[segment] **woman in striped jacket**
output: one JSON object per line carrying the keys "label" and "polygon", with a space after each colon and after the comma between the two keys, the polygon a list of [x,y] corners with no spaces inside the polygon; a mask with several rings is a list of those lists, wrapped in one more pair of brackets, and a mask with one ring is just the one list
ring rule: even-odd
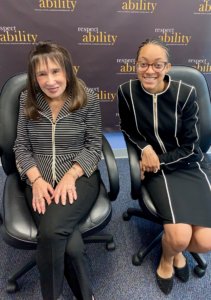
{"label": "woman in striped jacket", "polygon": [[40,274],[41,287],[43,298],[47,300],[61,299],[63,279],[65,274],[69,284],[77,299],[94,299],[87,273],[83,241],[77,225],[89,212],[99,194],[100,176],[97,167],[101,157],[102,137],[101,119],[99,103],[95,94],[82,83],[75,75],[71,59],[68,51],[59,45],[48,42],[39,42],[30,53],[28,65],[28,89],[21,95],[17,137],[14,148],[17,166],[22,180],[26,180],[26,198],[31,209],[38,229],[37,263]]}

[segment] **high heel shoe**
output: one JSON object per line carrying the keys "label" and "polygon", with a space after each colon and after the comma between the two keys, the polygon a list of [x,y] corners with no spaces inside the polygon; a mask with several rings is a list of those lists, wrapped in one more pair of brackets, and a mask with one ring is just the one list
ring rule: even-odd
{"label": "high heel shoe", "polygon": [[156,277],[157,283],[160,289],[163,293],[167,295],[168,294],[170,293],[173,287],[173,282],[174,274],[169,278],[163,278],[159,276],[157,272],[156,273]]}

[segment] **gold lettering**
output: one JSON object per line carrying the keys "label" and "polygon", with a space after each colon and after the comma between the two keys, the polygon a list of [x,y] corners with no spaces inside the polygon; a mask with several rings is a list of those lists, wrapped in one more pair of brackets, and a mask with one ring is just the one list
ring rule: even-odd
{"label": "gold lettering", "polygon": [[200,4],[199,7],[199,12],[210,12],[211,10],[211,5],[209,4],[209,0],[204,0],[204,4]]}
{"label": "gold lettering", "polygon": [[6,36],[3,34],[1,34],[0,37],[0,41],[2,42],[6,42]]}
{"label": "gold lettering", "polygon": [[69,0],[40,0],[39,3],[39,7],[43,9],[67,9],[71,11],[74,11],[76,6],[77,1]]}
{"label": "gold lettering", "polygon": [[114,101],[115,97],[116,97],[116,93],[111,93],[104,90],[100,90],[97,94],[98,95],[98,99],[100,100],[109,101],[111,102]]}
{"label": "gold lettering", "polygon": [[76,75],[77,75],[77,74],[79,70],[80,66],[73,66],[74,71]]}
{"label": "gold lettering", "polygon": [[135,65],[131,65],[128,63],[125,64],[120,67],[120,72],[123,73],[135,73],[136,71]]}
{"label": "gold lettering", "polygon": [[169,34],[166,32],[165,31],[164,35],[158,37],[164,42],[170,44],[185,44],[185,45],[189,44],[191,37],[192,36],[182,35],[181,33],[175,32],[173,34]]}
{"label": "gold lettering", "polygon": [[128,11],[132,10],[139,11],[145,11],[154,12],[155,9],[157,5],[157,3],[155,3],[143,0],[136,1],[130,0],[126,1],[128,2],[123,2],[122,5],[122,10],[126,10]]}
{"label": "gold lettering", "polygon": [[82,36],[82,40],[84,43],[88,43],[105,44],[109,44],[114,45],[116,41],[117,37],[117,35],[114,35],[108,34],[105,32],[98,32],[97,34],[90,32],[86,33],[88,34]]}
{"label": "gold lettering", "polygon": [[34,34],[27,33],[24,31],[23,31],[17,30],[19,31],[12,32],[8,32],[8,30],[5,34],[1,34],[0,36],[0,40],[1,42],[18,43],[35,43],[38,35]]}
{"label": "gold lettering", "polygon": [[192,67],[194,67],[203,73],[211,73],[211,67],[210,63],[204,64],[204,65],[199,63],[196,65]]}

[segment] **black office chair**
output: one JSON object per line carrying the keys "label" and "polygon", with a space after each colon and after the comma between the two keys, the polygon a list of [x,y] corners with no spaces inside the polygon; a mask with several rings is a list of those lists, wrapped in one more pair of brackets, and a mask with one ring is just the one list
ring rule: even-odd
{"label": "black office chair", "polygon": [[[1,229],[3,239],[7,244],[19,249],[36,249],[37,243],[37,229],[33,221],[32,217],[25,200],[23,190],[25,184],[21,181],[18,173],[16,169],[13,147],[16,136],[17,124],[19,108],[19,98],[20,94],[26,87],[27,76],[24,72],[9,79],[5,84],[2,89],[0,97],[0,151],[2,164],[4,171],[7,175],[4,188],[3,197],[3,222]],[[119,190],[119,180],[118,171],[113,152],[106,138],[103,135],[103,146],[102,150],[104,159],[107,169],[108,180],[107,184],[111,190],[108,193],[102,180],[101,182],[100,192],[97,200],[88,217],[80,223],[80,227],[85,243],[100,243],[105,242],[108,250],[115,250],[115,246],[112,234],[98,234],[98,232],[106,226],[111,219],[112,211],[111,201],[116,200]],[[37,264],[34,256],[27,264],[23,266],[8,279],[7,292],[11,293],[15,292],[19,289],[17,280]]]}
{"label": "black office chair", "polygon": [[[181,80],[196,87],[200,112],[199,119],[200,117],[200,145],[202,150],[206,157],[207,161],[211,163],[211,154],[206,154],[211,144],[211,112],[210,95],[206,80],[201,72],[191,67],[181,66],[173,66],[169,73],[172,79]],[[124,133],[124,138],[126,143],[128,154],[131,179],[131,198],[139,201],[140,207],[142,209],[130,208],[123,214],[123,220],[129,220],[133,215],[162,225],[162,220],[158,215],[149,195],[145,187],[141,186],[139,162],[140,155],[134,145]],[[156,245],[158,245],[161,241],[163,231],[161,231],[147,247],[142,247],[137,253],[133,255],[132,261],[134,265],[141,265],[144,259]],[[191,253],[198,265],[193,269],[197,276],[201,277],[205,275],[207,264],[203,257],[199,254],[195,253]]]}

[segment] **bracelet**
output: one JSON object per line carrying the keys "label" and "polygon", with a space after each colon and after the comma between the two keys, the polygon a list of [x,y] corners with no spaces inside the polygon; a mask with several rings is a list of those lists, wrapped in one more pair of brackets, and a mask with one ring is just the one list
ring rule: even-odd
{"label": "bracelet", "polygon": [[41,175],[37,176],[31,183],[31,187],[39,178],[42,178],[42,176]]}

